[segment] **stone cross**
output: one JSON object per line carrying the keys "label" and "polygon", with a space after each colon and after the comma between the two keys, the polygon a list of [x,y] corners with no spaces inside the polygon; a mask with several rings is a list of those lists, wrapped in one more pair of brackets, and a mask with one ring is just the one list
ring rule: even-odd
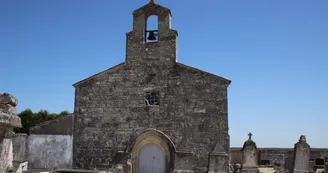
{"label": "stone cross", "polygon": [[252,133],[251,132],[248,134],[249,138],[250,139],[251,139]]}

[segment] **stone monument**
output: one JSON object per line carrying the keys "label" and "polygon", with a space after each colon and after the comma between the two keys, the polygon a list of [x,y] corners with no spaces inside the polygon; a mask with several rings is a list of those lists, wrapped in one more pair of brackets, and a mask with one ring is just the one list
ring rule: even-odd
{"label": "stone monument", "polygon": [[255,142],[251,139],[252,133],[249,133],[249,139],[246,141],[245,142],[241,151],[242,151],[242,165],[241,172],[248,173],[259,173],[258,164],[258,152],[257,147]]}
{"label": "stone monument", "polygon": [[324,169],[324,173],[328,173],[328,155],[325,159],[325,164],[323,165],[325,165]]}
{"label": "stone monument", "polygon": [[309,164],[310,171],[309,169],[310,173],[316,173],[315,164],[315,160],[314,159],[310,159]]}
{"label": "stone monument", "polygon": [[306,137],[303,135],[302,134],[298,142],[294,145],[294,149],[293,166],[293,173],[306,173],[310,172],[310,147],[307,143],[306,141]]}
{"label": "stone monument", "polygon": [[0,171],[1,173],[6,171],[7,167],[12,164],[10,161],[11,160],[9,156],[12,142],[11,139],[14,127],[21,127],[21,122],[20,118],[16,115],[16,110],[17,100],[12,96],[10,94],[4,93],[5,94],[0,94]]}

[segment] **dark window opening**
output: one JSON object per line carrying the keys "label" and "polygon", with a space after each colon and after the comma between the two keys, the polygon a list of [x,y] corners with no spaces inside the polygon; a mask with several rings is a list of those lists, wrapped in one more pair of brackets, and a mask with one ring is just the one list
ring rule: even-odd
{"label": "dark window opening", "polygon": [[324,165],[324,159],[315,159],[315,165]]}
{"label": "dark window opening", "polygon": [[147,78],[146,79],[146,83],[148,84],[149,83],[155,78],[156,74],[148,74]]}
{"label": "dark window opening", "polygon": [[260,165],[270,165],[270,160],[261,160],[260,163]]}
{"label": "dark window opening", "polygon": [[147,20],[146,27],[146,42],[157,42],[158,40],[158,16],[154,15],[150,16],[149,16]]}
{"label": "dark window opening", "polygon": [[159,92],[146,92],[146,98],[145,102],[146,100],[146,105],[159,105]]}

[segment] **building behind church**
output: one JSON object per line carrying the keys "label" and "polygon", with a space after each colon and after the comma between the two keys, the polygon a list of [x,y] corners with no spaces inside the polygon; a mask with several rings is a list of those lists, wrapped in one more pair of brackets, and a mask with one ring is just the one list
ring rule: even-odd
{"label": "building behind church", "polygon": [[[73,139],[73,167],[80,169],[92,169],[107,170],[117,168],[125,172],[135,173],[140,172],[146,173],[155,170],[159,173],[176,172],[229,172],[229,148],[227,90],[231,81],[224,78],[177,62],[177,51],[178,31],[171,29],[171,12],[168,8],[158,5],[152,1],[133,12],[133,31],[126,33],[126,58],[124,62],[74,84],[75,90],[74,124]],[[158,30],[147,30],[147,18],[155,14],[158,18]]]}

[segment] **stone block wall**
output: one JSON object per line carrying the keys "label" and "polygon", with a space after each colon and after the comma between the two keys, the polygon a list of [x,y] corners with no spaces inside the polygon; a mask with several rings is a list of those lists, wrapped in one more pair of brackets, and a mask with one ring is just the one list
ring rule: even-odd
{"label": "stone block wall", "polygon": [[[228,154],[229,148],[228,122],[227,103],[227,87],[226,80],[218,78],[213,75],[187,67],[178,63],[170,69],[157,69],[156,62],[147,62],[148,66],[141,68],[122,64],[110,70],[100,74],[84,82],[76,87],[75,110],[74,153],[74,166],[81,168],[108,168],[114,162],[113,157],[117,151],[122,151],[129,145],[139,132],[147,128],[155,128],[162,131],[172,139],[179,150],[195,151],[195,163],[196,167],[207,168],[207,156],[214,148],[217,142],[220,129],[221,129],[224,149]],[[145,95],[147,91],[158,91],[160,96],[159,105],[153,105],[149,106],[145,104]],[[157,74],[150,80],[149,74]]]}
{"label": "stone block wall", "polygon": [[73,137],[70,135],[30,135],[28,138],[28,143],[27,148],[28,152],[28,156],[27,156],[29,168],[51,168],[64,169],[68,169],[72,167],[72,145]]}
{"label": "stone block wall", "polygon": [[13,160],[19,162],[23,162],[27,160],[27,141],[28,137],[27,134],[15,134],[13,137],[12,141],[13,147]]}
{"label": "stone block wall", "polygon": [[26,134],[16,134],[13,138],[13,153],[14,161],[18,163],[25,162],[23,161],[28,161],[28,167],[32,169],[42,169],[44,168],[51,169],[55,168],[60,169],[72,169],[72,149],[73,139],[72,135],[31,135],[27,136]]}

